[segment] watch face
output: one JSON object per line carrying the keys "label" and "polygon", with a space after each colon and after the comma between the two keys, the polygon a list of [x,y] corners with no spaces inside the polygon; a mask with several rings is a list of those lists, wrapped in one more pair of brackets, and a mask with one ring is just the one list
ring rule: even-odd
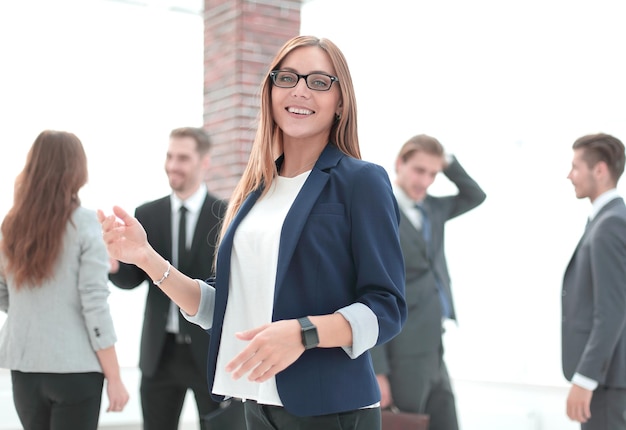
{"label": "watch face", "polygon": [[311,327],[303,330],[303,342],[306,349],[308,349],[316,347],[319,343],[319,341],[316,327],[313,326]]}

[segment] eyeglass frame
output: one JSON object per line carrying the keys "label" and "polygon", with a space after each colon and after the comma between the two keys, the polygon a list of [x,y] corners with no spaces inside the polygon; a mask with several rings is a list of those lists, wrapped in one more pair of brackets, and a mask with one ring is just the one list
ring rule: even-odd
{"label": "eyeglass frame", "polygon": [[[290,70],[284,70],[278,69],[270,72],[269,75],[273,84],[274,85],[279,88],[295,88],[298,84],[301,79],[305,79],[305,84],[310,90],[314,91],[325,92],[330,90],[335,82],[339,82],[339,78],[335,76],[326,73],[320,72],[316,72],[310,73],[305,75],[299,74]],[[308,77],[313,75],[321,75],[330,78],[331,82],[327,89],[311,88],[308,82]],[[276,83],[276,76],[281,72],[291,73],[299,78],[295,82],[293,86],[281,86]]]}

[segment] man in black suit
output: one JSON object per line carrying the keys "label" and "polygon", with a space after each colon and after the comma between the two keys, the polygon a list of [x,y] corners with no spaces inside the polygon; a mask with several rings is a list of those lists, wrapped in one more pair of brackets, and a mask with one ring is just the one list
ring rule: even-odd
{"label": "man in black suit", "polygon": [[[211,399],[207,383],[207,357],[209,337],[204,330],[183,318],[178,308],[152,281],[144,272],[135,266],[112,261],[110,279],[117,286],[124,289],[132,289],[147,281],[149,285],[146,303],[140,353],[141,385],[141,403],[145,430],[176,430],[187,390],[193,390],[200,418],[217,409],[220,405]],[[173,130],[170,135],[165,167],[172,194],[140,206],[135,210],[135,216],[144,227],[150,244],[182,272],[193,278],[206,279],[212,275],[212,264],[220,223],[227,204],[208,193],[204,179],[210,163],[209,151],[211,142],[205,131],[199,128],[185,127]],[[200,426],[203,430],[207,426],[201,421]]]}
{"label": "man in black suit", "polygon": [[[479,185],[468,175],[455,157],[446,155],[438,139],[425,135],[411,137],[401,148],[396,161],[396,178],[394,191],[401,214],[399,233],[405,264],[406,279],[405,294],[408,310],[407,319],[400,334],[390,341],[372,349],[372,357],[381,392],[381,407],[395,406],[403,411],[430,415],[429,430],[456,430],[458,426],[454,396],[443,356],[443,320],[456,318],[444,248],[444,226],[447,221],[480,205],[486,197]],[[426,193],[440,171],[458,188],[458,194],[436,197]]]}

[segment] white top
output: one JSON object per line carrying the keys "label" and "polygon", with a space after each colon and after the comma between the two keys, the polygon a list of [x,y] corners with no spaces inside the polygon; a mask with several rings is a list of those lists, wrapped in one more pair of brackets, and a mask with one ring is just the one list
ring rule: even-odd
{"label": "white top", "polygon": [[[286,216],[302,186],[309,175],[310,171],[292,178],[276,177],[266,195],[259,199],[239,226],[234,236],[228,301],[225,313],[220,348],[217,359],[217,369],[223,369],[249,342],[235,339],[235,332],[248,330],[272,322],[272,317],[280,238],[282,227]],[[246,376],[234,381],[228,373],[218,371],[215,375],[213,393],[245,399],[251,399],[263,404],[283,406],[278,394],[274,377],[262,383],[250,382]]]}

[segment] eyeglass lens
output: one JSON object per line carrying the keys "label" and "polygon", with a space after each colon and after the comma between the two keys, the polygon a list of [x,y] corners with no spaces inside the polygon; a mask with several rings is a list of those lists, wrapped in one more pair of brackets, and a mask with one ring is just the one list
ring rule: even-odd
{"label": "eyeglass lens", "polygon": [[277,71],[272,74],[273,80],[275,85],[282,88],[292,88],[296,86],[300,78],[304,78],[307,86],[310,90],[325,91],[329,90],[333,82],[332,76],[317,73],[306,75],[299,75],[293,72],[285,71]]}

